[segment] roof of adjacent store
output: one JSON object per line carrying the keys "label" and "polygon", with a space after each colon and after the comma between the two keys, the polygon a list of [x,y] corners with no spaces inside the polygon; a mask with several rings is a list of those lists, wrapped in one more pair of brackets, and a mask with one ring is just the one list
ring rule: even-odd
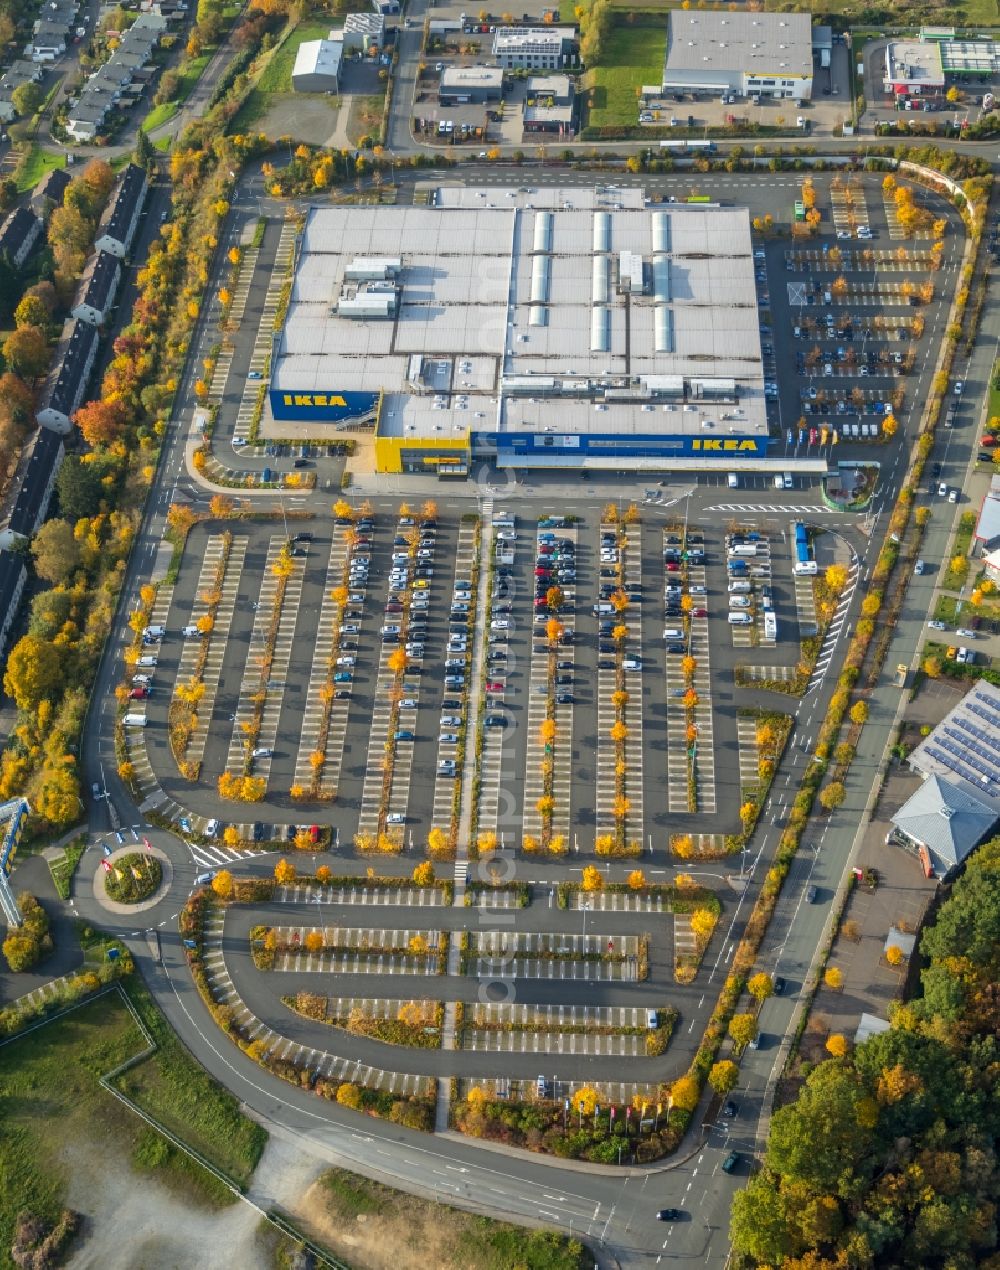
{"label": "roof of adjacent store", "polygon": [[770,73],[802,77],[812,76],[813,44],[811,20],[809,13],[779,13],[699,10],[675,10],[670,13],[666,62],[666,72],[687,71],[741,71],[750,74]]}

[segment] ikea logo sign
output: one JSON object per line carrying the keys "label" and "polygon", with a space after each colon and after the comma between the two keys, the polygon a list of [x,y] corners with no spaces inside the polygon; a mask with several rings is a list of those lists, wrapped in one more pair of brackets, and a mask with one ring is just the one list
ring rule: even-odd
{"label": "ikea logo sign", "polygon": [[378,393],[353,391],[335,392],[302,392],[286,391],[280,388],[270,388],[269,393],[273,416],[277,420],[310,420],[320,422],[340,423],[363,416],[375,409],[378,399]]}
{"label": "ikea logo sign", "polygon": [[757,441],[752,439],[721,439],[693,438],[692,443],[692,450],[696,452],[724,452],[757,453],[759,448]]}
{"label": "ikea logo sign", "polygon": [[331,407],[347,407],[347,400],[342,395],[323,394],[292,394],[285,393],[281,394],[283,406],[298,408]]}

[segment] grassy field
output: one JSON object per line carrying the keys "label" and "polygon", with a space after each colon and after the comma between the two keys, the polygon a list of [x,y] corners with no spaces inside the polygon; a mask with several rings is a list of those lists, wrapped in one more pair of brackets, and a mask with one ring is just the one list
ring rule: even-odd
{"label": "grassy field", "polygon": [[180,107],[178,101],[172,101],[155,105],[147,115],[141,125],[141,131],[147,134],[167,123],[178,113]]}
{"label": "grassy field", "polygon": [[40,145],[34,144],[25,161],[19,162],[16,172],[17,191],[22,193],[32,189],[50,170],[66,167],[65,155],[43,149]]}
{"label": "grassy field", "polygon": [[291,75],[299,47],[304,42],[328,37],[332,22],[328,19],[324,21],[305,21],[301,23],[275,53],[262,74],[255,91],[266,94],[287,93],[292,92]]}
{"label": "grassy field", "polygon": [[661,28],[620,26],[610,31],[604,43],[601,64],[588,73],[587,81],[590,86],[584,97],[592,104],[585,122],[591,127],[636,126],[638,119],[638,90],[643,84],[661,84],[666,44],[666,27]]}
{"label": "grassy field", "polygon": [[[116,993],[99,998],[63,1018],[0,1048],[0,1244],[5,1262],[18,1212],[27,1207],[43,1218],[55,1219],[63,1205],[70,1167],[82,1158],[92,1158],[95,1184],[99,1180],[102,1155],[127,1161],[193,1202],[214,1208],[233,1202],[232,1194],[186,1155],[174,1149],[99,1086],[98,1077],[146,1047],[145,1040]],[[263,1130],[240,1115],[236,1100],[214,1083],[178,1043],[142,986],[130,983],[129,994],[161,1048],[149,1061],[124,1075],[121,1089],[236,1179],[248,1182],[267,1138]]]}
{"label": "grassy field", "polygon": [[274,54],[234,119],[233,128],[238,131],[247,131],[267,114],[273,95],[292,93],[291,74],[299,46],[305,41],[327,37],[331,28],[330,22],[309,21],[301,23]]}
{"label": "grassy field", "polygon": [[[433,1265],[438,1270],[509,1270],[513,1265],[527,1270],[587,1270],[594,1265],[592,1256],[579,1242],[550,1231],[528,1230],[509,1223],[479,1217],[442,1204],[428,1202],[343,1170],[334,1169],[323,1175],[314,1191],[317,1202],[310,1217],[325,1231],[324,1241],[359,1270],[384,1261],[378,1254],[388,1247],[398,1250],[397,1270]],[[349,1237],[338,1247],[337,1232],[344,1232]]]}

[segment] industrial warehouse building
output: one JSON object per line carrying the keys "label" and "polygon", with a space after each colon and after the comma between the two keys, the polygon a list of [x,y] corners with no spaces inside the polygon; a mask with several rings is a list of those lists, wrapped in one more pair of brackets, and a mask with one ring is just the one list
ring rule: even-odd
{"label": "industrial warehouse building", "polygon": [[463,474],[475,457],[517,467],[692,469],[758,459],[766,455],[768,436],[750,228],[747,210],[699,205],[646,206],[642,189],[510,189],[438,188],[430,206],[313,208],[301,237],[288,315],[274,352],[269,400],[275,420],[312,419],[343,428],[373,427],[377,469]]}
{"label": "industrial warehouse building", "polygon": [[711,11],[675,10],[669,14],[667,46],[662,91],[786,98],[799,102],[811,99],[814,57],[814,36],[809,13],[783,13]]}
{"label": "industrial warehouse building", "polygon": [[339,90],[339,78],[344,46],[343,41],[338,31],[336,38],[305,41],[299,46],[292,72],[292,86],[294,92],[336,94]]}

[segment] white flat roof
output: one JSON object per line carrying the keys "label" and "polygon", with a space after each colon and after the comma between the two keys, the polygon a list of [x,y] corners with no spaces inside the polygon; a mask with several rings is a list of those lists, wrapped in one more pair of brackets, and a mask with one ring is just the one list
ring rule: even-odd
{"label": "white flat roof", "polygon": [[[675,205],[645,206],[641,189],[452,188],[436,191],[435,206],[315,207],[306,220],[288,311],[273,367],[271,388],[299,392],[382,391],[388,396],[383,418],[436,431],[448,423],[488,431],[502,414],[505,427],[517,430],[542,413],[554,413],[571,430],[667,430],[711,436],[766,434],[763,374],[749,219],[746,209]],[[357,258],[401,258],[399,314],[394,321],[341,319],[335,311],[347,266]],[[599,411],[585,396],[601,397],[613,379],[619,396],[640,396],[621,388],[642,379],[690,384],[711,380],[733,380],[736,401],[697,403],[693,410],[609,399]],[[619,257],[624,251],[640,258],[643,293],[618,294]],[[589,386],[574,395],[545,397],[544,380],[574,381]],[[607,346],[594,348],[595,308],[606,310]],[[425,359],[423,388],[407,381],[413,356]],[[507,391],[502,413],[497,405],[501,382],[519,381],[517,396]],[[433,404],[435,394],[449,398],[446,410]],[[531,404],[529,384],[539,382],[538,399]],[[594,298],[602,275],[606,289]]]}
{"label": "white flat roof", "polygon": [[312,41],[305,41],[299,46],[292,73],[293,77],[312,74],[338,75],[342,57],[343,45],[341,40],[320,39]]}
{"label": "white flat roof", "polygon": [[811,19],[808,13],[779,13],[698,10],[673,10],[670,15],[664,81],[673,73],[736,71],[756,75],[773,75],[777,77],[811,77],[813,68]]}
{"label": "white flat roof", "polygon": [[939,44],[909,40],[895,40],[887,43],[885,55],[886,63],[886,79],[895,83],[904,83],[927,87],[940,87],[945,83]]}

